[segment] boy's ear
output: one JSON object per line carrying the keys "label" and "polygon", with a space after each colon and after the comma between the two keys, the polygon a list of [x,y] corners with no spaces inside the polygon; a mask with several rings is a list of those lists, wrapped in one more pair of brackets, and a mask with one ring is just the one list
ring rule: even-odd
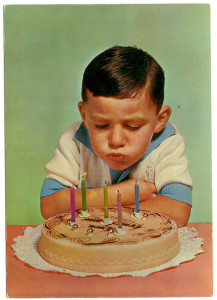
{"label": "boy's ear", "polygon": [[85,107],[83,102],[79,102],[78,104],[78,108],[83,121],[85,124]]}
{"label": "boy's ear", "polygon": [[172,111],[170,106],[165,106],[162,108],[161,109],[158,114],[158,121],[156,126],[155,129],[154,133],[159,133],[162,129],[163,131],[163,129],[167,123],[170,117]]}

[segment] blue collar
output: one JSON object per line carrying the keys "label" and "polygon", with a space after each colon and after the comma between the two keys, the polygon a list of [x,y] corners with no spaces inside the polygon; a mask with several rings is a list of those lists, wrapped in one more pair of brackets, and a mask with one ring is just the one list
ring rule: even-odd
{"label": "blue collar", "polygon": [[[172,124],[168,122],[164,128],[160,133],[156,134],[154,134],[150,144],[146,152],[141,159],[126,169],[121,171],[112,169],[110,167],[110,173],[112,181],[113,184],[118,183],[122,181],[127,178],[132,170],[143,160],[156,148],[166,139],[170,136],[176,134],[176,130]],[[90,151],[94,153],[90,140],[88,131],[85,126],[83,122],[82,122],[80,126],[76,132],[74,136],[75,139],[80,142],[87,147]]]}
{"label": "blue collar", "polygon": [[83,122],[82,122],[80,126],[76,132],[74,136],[75,139],[84,145],[90,150],[94,153],[94,151],[91,144],[89,136],[89,133],[85,126]]}

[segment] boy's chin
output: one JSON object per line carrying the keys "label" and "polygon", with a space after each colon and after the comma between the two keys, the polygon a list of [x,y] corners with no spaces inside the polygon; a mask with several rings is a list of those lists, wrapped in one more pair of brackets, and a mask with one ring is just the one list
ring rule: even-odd
{"label": "boy's chin", "polygon": [[107,164],[110,168],[118,171],[122,171],[128,168],[129,167],[131,166],[128,164],[113,163],[108,163],[107,161]]}

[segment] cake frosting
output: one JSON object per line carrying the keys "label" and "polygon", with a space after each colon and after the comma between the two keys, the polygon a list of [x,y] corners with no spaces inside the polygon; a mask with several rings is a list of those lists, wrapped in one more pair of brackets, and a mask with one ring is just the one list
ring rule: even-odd
{"label": "cake frosting", "polygon": [[49,263],[57,266],[75,271],[90,273],[115,273],[142,270],[160,265],[174,258],[180,252],[180,245],[176,223],[167,216],[154,212],[143,210],[140,211],[141,217],[134,217],[134,208],[126,207],[122,207],[122,224],[123,234],[118,234],[118,220],[116,208],[109,208],[109,218],[112,224],[106,225],[104,221],[104,208],[92,208],[88,210],[89,216],[83,218],[80,210],[76,210],[75,216],[77,220],[75,224],[71,224],[71,212],[59,214],[46,220],[42,226],[40,242],[38,248],[40,255]]}

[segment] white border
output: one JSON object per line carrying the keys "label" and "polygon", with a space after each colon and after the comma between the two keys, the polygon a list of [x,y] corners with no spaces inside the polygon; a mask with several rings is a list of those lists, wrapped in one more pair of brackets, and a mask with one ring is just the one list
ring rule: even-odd
{"label": "white border", "polygon": [[[217,122],[215,114],[217,110],[217,98],[216,87],[217,83],[216,78],[216,71],[217,63],[216,55],[217,51],[216,40],[217,31],[216,33],[217,23],[216,17],[217,15],[217,0],[186,1],[182,0],[178,1],[141,1],[137,0],[133,1],[121,1],[123,0],[115,1],[82,1],[84,0],[76,1],[12,1],[2,0],[2,10],[0,16],[0,24],[1,34],[3,31],[3,6],[8,5],[42,5],[49,4],[47,5],[64,4],[209,4],[211,11],[211,55],[212,77],[211,83],[212,85],[212,154],[212,164],[213,168],[212,172],[213,176],[213,216],[214,246],[213,253],[216,253],[216,249],[217,249],[215,240],[216,232],[216,225],[215,218],[217,193],[216,190],[216,170],[215,172],[217,161],[216,157],[217,149],[217,135],[215,130],[217,127]],[[1,74],[0,78],[1,82],[1,89],[0,96],[1,94],[0,109],[0,180],[0,220],[1,232],[0,236],[1,244],[5,246],[5,228],[5,165],[4,142],[4,66],[3,43],[2,34],[0,35],[1,63],[0,61],[1,69]],[[1,299],[6,299],[6,266],[5,247],[1,247],[0,257],[1,257],[0,263],[2,272],[1,273],[1,291],[0,295]],[[213,258],[214,260],[213,264],[214,270],[214,277],[213,284],[215,281],[216,275],[215,269],[216,261],[215,254]],[[216,289],[214,284],[214,289],[213,298],[216,294]],[[55,299],[54,297],[49,299]]]}

